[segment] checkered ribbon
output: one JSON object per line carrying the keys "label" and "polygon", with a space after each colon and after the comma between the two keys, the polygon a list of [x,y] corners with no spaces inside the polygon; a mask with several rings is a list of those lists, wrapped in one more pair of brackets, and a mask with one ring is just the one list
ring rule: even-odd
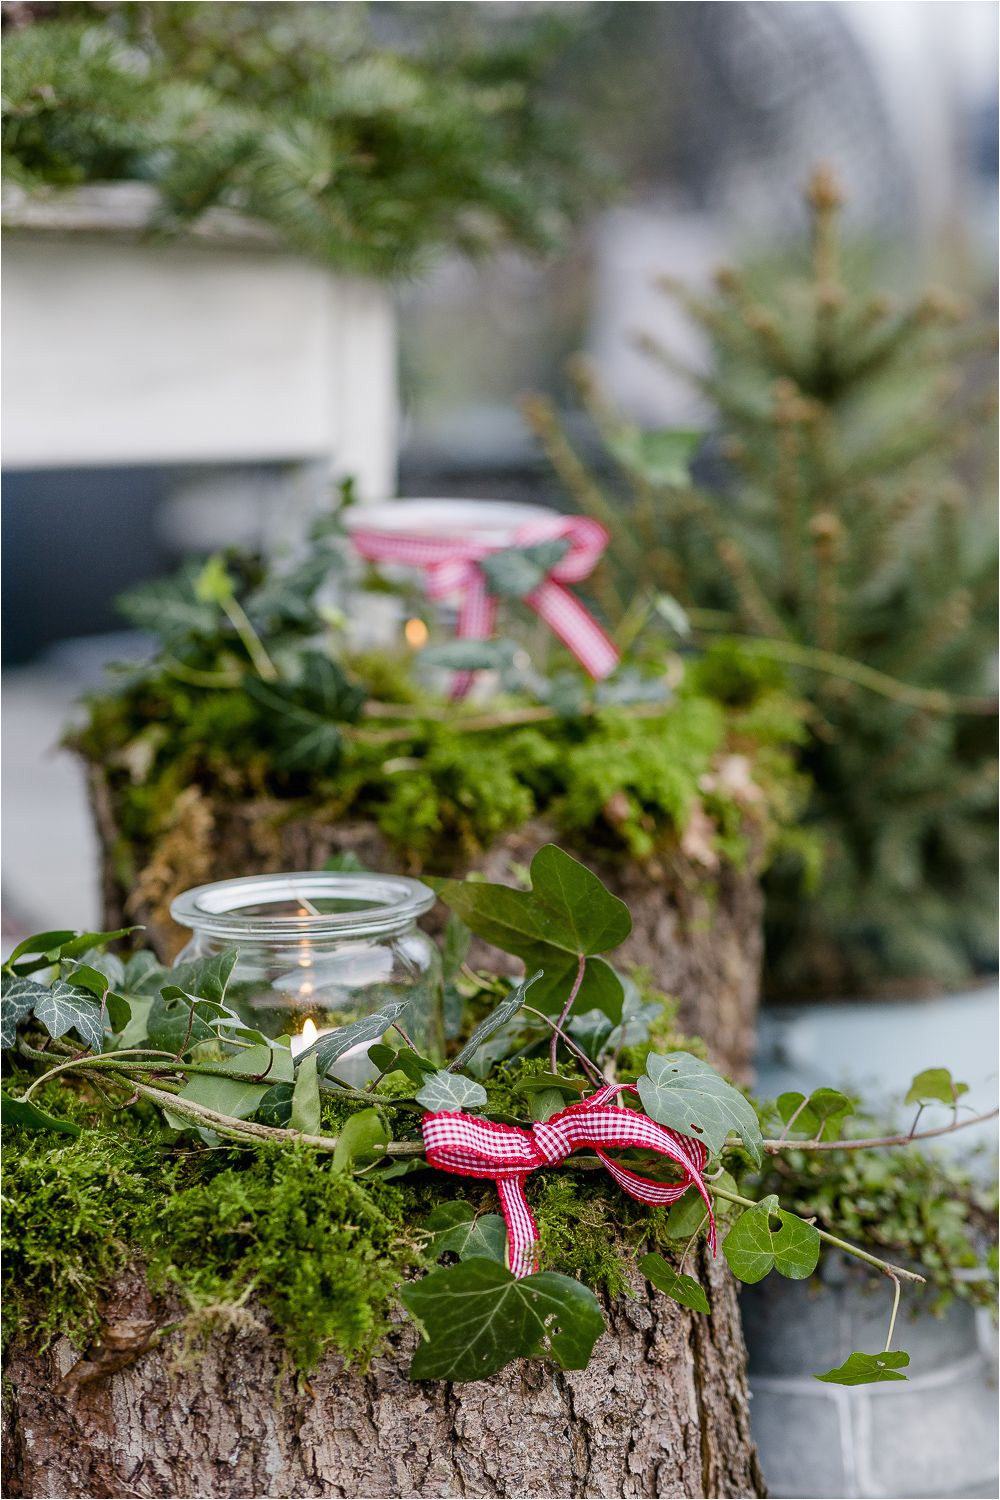
{"label": "checkered ribbon", "polygon": [[[662,1127],[647,1116],[609,1101],[621,1091],[637,1092],[632,1086],[609,1085],[526,1130],[470,1116],[461,1112],[434,1112],[423,1117],[423,1133],[428,1163],[448,1173],[495,1180],[508,1233],[508,1260],[514,1276],[522,1277],[537,1269],[538,1230],[524,1193],[524,1179],[534,1170],[558,1165],[578,1147],[594,1150],[617,1183],[634,1198],[653,1205],[672,1205],[693,1185],[704,1200],[709,1220],[709,1243],[716,1253],[716,1234],[711,1202],[702,1174],[708,1154],[703,1144]],[[677,1164],[682,1174],[678,1183],[661,1183],[631,1172],[607,1155],[607,1149],[641,1148],[658,1152]]]}
{"label": "checkered ribbon", "polygon": [[[460,536],[449,537],[389,532],[361,527],[351,530],[351,538],[360,555],[372,562],[394,563],[415,567],[425,572],[427,593],[434,601],[455,593],[460,596],[457,634],[460,639],[485,640],[492,634],[496,605],[478,562],[492,553],[564,538],[570,545],[525,601],[566,645],[593,679],[603,679],[614,669],[620,657],[616,647],[593,616],[564,585],[579,582],[591,574],[607,544],[608,532],[601,524],[584,516],[554,516],[518,527],[508,544],[499,545]],[[465,671],[454,674],[452,698],[464,698],[475,674]]]}

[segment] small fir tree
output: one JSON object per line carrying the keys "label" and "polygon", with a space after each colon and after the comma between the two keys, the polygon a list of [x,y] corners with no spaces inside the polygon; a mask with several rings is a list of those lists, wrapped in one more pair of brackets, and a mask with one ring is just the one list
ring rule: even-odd
{"label": "small fir tree", "polygon": [[[955,299],[934,290],[903,306],[852,282],[842,252],[839,190],[829,170],[817,169],[807,189],[812,248],[804,274],[723,270],[709,299],[664,282],[710,338],[715,357],[709,376],[692,376],[716,407],[721,437],[702,448],[697,483],[688,471],[698,434],[640,431],[609,408],[584,361],[575,362],[573,379],[615,465],[604,481],[581,461],[549,402],[536,398],[526,404],[529,420],[580,505],[612,524],[614,544],[600,587],[606,601],[665,591],[681,600],[699,629],[740,634],[743,645],[792,668],[811,701],[811,732],[801,758],[814,786],[809,822],[820,834],[826,858],[811,882],[796,859],[779,863],[768,876],[769,986],[784,994],[910,988],[922,981],[957,985],[996,956],[995,659],[996,565],[995,503],[984,436],[994,397],[984,399],[973,356],[987,341]],[[677,369],[670,352],[645,339],[649,355]]]}

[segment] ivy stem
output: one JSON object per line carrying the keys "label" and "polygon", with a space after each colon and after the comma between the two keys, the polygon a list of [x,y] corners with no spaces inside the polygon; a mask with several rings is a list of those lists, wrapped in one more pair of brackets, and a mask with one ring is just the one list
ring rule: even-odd
{"label": "ivy stem", "polygon": [[557,1028],[553,1034],[550,1046],[550,1066],[553,1073],[557,1071],[557,1055],[559,1039],[582,984],[585,972],[586,962],[586,955],[581,953],[578,958],[578,968],[572,987],[558,1019]]}
{"label": "ivy stem", "polygon": [[954,1120],[947,1125],[920,1132],[858,1139],[826,1141],[788,1141],[783,1138],[764,1140],[763,1145],[765,1150],[772,1154],[787,1150],[820,1151],[857,1150],[901,1146],[949,1134],[955,1131],[996,1118],[1000,1109],[995,1109],[961,1120]]}
{"label": "ivy stem", "polygon": [[[181,1100],[155,1087],[124,1075],[118,1081],[125,1087],[130,1087],[177,1115],[182,1115],[221,1134],[258,1142],[301,1142],[323,1152],[333,1152],[337,1149],[338,1137],[315,1135],[285,1128],[265,1126],[253,1121],[238,1121],[205,1106],[198,1105],[188,1100]],[[424,1155],[423,1141],[390,1142],[386,1147],[384,1154],[391,1157],[403,1158]]]}
{"label": "ivy stem", "polygon": [[[580,1063],[591,1082],[600,1088],[606,1081],[600,1071],[579,1045],[548,1016],[533,1007],[525,1005],[521,1009],[526,1013],[533,1015],[551,1028],[553,1032],[553,1045],[560,1037],[567,1047]],[[551,1071],[556,1072],[556,1067],[553,1063]]]}
{"label": "ivy stem", "polygon": [[221,601],[223,609],[237,633],[249,656],[259,676],[266,681],[277,681],[279,674],[249,618],[234,595],[230,595]]}
{"label": "ivy stem", "polygon": [[[25,1101],[45,1082],[57,1075],[69,1070],[110,1064],[114,1066],[120,1062],[121,1058],[135,1051],[142,1051],[145,1057],[159,1057],[172,1060],[173,1054],[165,1052],[129,1049],[123,1053],[105,1053],[83,1058],[72,1057],[50,1069],[31,1083],[22,1097]],[[20,1050],[36,1060],[47,1056],[21,1043]]]}
{"label": "ivy stem", "polygon": [[[830,651],[783,639],[738,634],[725,636],[724,639],[754,653],[850,682],[870,692],[912,708],[938,714],[964,714],[994,716],[997,712],[996,698],[953,695],[941,690],[926,689],[901,681],[863,663]],[[692,621],[698,626],[697,612],[692,612]]]}
{"label": "ivy stem", "polygon": [[897,1276],[889,1272],[894,1283],[894,1291],[893,1302],[888,1331],[883,1352],[890,1352],[895,1322],[900,1302],[901,1290],[901,1284]]}
{"label": "ivy stem", "polygon": [[[866,1263],[893,1279],[899,1278],[923,1284],[927,1279],[919,1274],[889,1263],[850,1243],[821,1229],[817,1228],[816,1232],[821,1240]],[[706,1185],[713,1196],[737,1204],[746,1208],[757,1208],[761,1206],[759,1202],[717,1187],[710,1180]]]}

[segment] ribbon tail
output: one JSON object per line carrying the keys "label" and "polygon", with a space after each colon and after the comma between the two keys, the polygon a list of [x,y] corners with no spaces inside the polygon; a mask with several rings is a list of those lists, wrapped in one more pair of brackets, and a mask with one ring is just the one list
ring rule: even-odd
{"label": "ribbon tail", "polygon": [[497,1188],[504,1219],[507,1227],[509,1268],[516,1278],[527,1276],[539,1268],[535,1250],[538,1242],[538,1229],[525,1195],[521,1178],[512,1176],[497,1178]]}
{"label": "ribbon tail", "polygon": [[709,1225],[708,1239],[713,1255],[717,1254],[716,1226],[710,1196],[701,1178],[693,1173],[685,1173],[686,1180],[673,1184],[660,1183],[630,1171],[608,1156],[604,1151],[597,1149],[597,1153],[607,1170],[623,1189],[638,1200],[655,1205],[669,1205],[678,1201],[691,1186],[695,1187],[705,1203]]}
{"label": "ribbon tail", "polygon": [[526,597],[526,601],[565,644],[593,679],[599,680],[607,677],[619,663],[619,651],[594,617],[577,598],[560,584],[548,579]]}
{"label": "ribbon tail", "polygon": [[[461,640],[488,640],[492,633],[497,601],[488,593],[485,580],[478,568],[473,568],[467,578],[459,611],[456,635]],[[454,702],[466,697],[476,674],[471,671],[458,671],[453,677],[450,696]]]}

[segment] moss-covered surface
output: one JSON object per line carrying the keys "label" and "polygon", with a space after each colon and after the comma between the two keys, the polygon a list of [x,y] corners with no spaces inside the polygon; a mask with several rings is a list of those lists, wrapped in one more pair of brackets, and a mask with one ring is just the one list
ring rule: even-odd
{"label": "moss-covered surface", "polygon": [[[155,845],[176,822],[178,801],[188,786],[221,801],[270,800],[291,818],[307,812],[316,819],[371,818],[391,843],[418,866],[451,868],[457,855],[470,858],[508,831],[542,814],[560,831],[641,859],[680,840],[698,814],[700,837],[722,857],[738,863],[745,857],[747,812],[766,828],[764,843],[773,851],[797,836],[791,826],[804,799],[804,785],[792,768],[791,747],[803,734],[800,713],[774,667],[721,648],[688,665],[676,696],[652,717],[612,705],[590,715],[550,719],[536,725],[467,732],[460,708],[445,721],[415,716],[389,746],[379,736],[378,724],[346,730],[341,762],[326,774],[281,771],[255,701],[239,688],[203,688],[163,673],[91,701],[89,721],[72,742],[108,778],[120,834],[119,865],[123,884],[131,884]],[[368,658],[355,668],[397,703],[413,700],[413,686]],[[713,775],[726,756],[745,757],[744,775]],[[496,713],[518,705],[498,701]]]}
{"label": "moss-covered surface", "polygon": [[[192,1334],[241,1306],[251,1291],[268,1312],[295,1368],[308,1372],[330,1348],[364,1365],[388,1333],[397,1285],[425,1266],[421,1226],[435,1206],[446,1198],[463,1198],[481,1212],[498,1211],[492,1185],[423,1169],[391,1181],[334,1170],[331,1157],[304,1147],[211,1145],[161,1129],[154,1111],[139,1107],[111,1113],[93,1096],[55,1080],[33,1097],[52,1114],[85,1127],[76,1138],[6,1128],[3,1166],[6,1239],[3,1269],[7,1339],[20,1333],[40,1348],[62,1333],[80,1345],[98,1328],[102,1301],[126,1266],[143,1265],[153,1292],[178,1289],[189,1311]],[[664,1210],[650,1210],[618,1193],[604,1174],[534,1173],[526,1189],[538,1219],[546,1268],[570,1275],[611,1296],[626,1292],[630,1247],[647,1241],[669,1248]],[[514,1099],[511,1073],[501,1068],[491,1104],[501,1108]],[[394,1135],[416,1134],[415,1114],[393,1110]],[[324,1104],[324,1130],[336,1131],[345,1106]]]}

